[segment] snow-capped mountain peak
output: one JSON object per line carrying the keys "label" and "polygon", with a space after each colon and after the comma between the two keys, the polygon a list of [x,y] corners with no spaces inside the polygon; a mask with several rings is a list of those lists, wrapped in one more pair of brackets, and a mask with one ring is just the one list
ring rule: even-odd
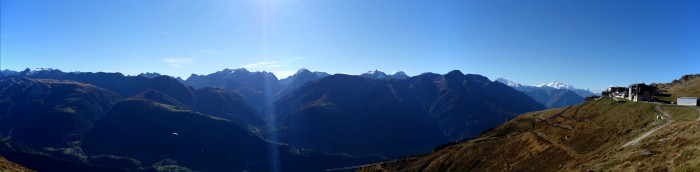
{"label": "snow-capped mountain peak", "polygon": [[38,68],[32,69],[26,68],[26,69],[19,73],[19,75],[24,76],[29,76],[41,73],[62,72],[61,71],[57,69],[47,68]]}
{"label": "snow-capped mountain peak", "polygon": [[376,70],[372,70],[374,71],[368,71],[367,74],[376,75],[386,75],[384,72]]}
{"label": "snow-capped mountain peak", "polygon": [[545,84],[545,83],[537,85],[537,87],[549,87],[557,89],[576,89],[571,85],[567,84],[556,81],[548,83]]}
{"label": "snow-capped mountain peak", "polygon": [[251,73],[251,72],[244,68],[236,68],[238,69],[233,69],[233,73],[239,73],[246,74]]}
{"label": "snow-capped mountain peak", "polygon": [[511,87],[521,87],[522,85],[518,83],[502,78],[498,78],[494,81],[499,82],[505,84]]}
{"label": "snow-capped mountain peak", "polygon": [[163,75],[160,74],[155,72],[151,73],[149,72],[145,72],[147,73],[142,73],[136,76],[140,76],[151,79],[154,78],[161,76]]}
{"label": "snow-capped mountain peak", "polygon": [[34,71],[38,72],[43,71],[52,71],[56,69],[48,68],[36,68],[31,71]]}
{"label": "snow-capped mountain peak", "polygon": [[296,73],[289,77],[295,77],[310,76],[314,76],[319,78],[322,77],[329,76],[329,74],[324,72],[320,72],[316,71],[312,72],[309,70],[305,68],[300,68]]}
{"label": "snow-capped mountain peak", "polygon": [[569,90],[574,92],[582,97],[590,96],[595,94],[589,90],[582,89],[578,89],[571,85],[563,83],[556,81],[553,82],[540,84],[536,86],[525,85],[521,84],[502,78],[499,78],[494,81],[499,82],[505,84],[516,89],[517,90],[521,91],[525,91],[535,89],[560,89]]}
{"label": "snow-capped mountain peak", "polygon": [[387,74],[383,72],[376,70],[372,70],[374,71],[368,71],[367,73],[360,75],[368,78],[379,79],[383,79],[387,77]]}

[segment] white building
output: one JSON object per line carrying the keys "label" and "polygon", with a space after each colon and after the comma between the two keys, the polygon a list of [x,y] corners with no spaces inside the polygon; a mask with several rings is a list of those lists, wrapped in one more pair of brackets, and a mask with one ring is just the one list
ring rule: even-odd
{"label": "white building", "polygon": [[698,105],[698,98],[696,97],[681,97],[677,98],[677,104],[679,105],[696,106]]}

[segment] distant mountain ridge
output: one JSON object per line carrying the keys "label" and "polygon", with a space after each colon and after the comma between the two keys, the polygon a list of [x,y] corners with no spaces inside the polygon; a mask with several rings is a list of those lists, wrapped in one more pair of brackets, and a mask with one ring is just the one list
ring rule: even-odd
{"label": "distant mountain ridge", "polygon": [[[133,90],[118,87],[117,85],[149,81],[146,79],[152,79],[164,77],[171,78],[195,89],[207,87],[222,88],[229,90],[239,95],[247,102],[258,111],[262,111],[273,103],[276,98],[297,88],[311,81],[314,81],[331,75],[329,73],[316,71],[312,72],[307,69],[302,68],[293,75],[280,80],[272,72],[261,71],[251,72],[244,68],[232,69],[227,68],[207,75],[201,75],[193,74],[184,80],[178,77],[177,78],[157,73],[144,73],[134,76],[126,76],[120,73],[94,72],[64,72],[58,69],[46,68],[42,68],[30,69],[28,68],[20,72],[9,70],[3,70],[3,76],[21,76],[35,78],[41,78],[65,80],[72,80],[89,83],[112,90],[122,95],[131,96],[139,93],[149,88]],[[359,75],[373,79],[405,79],[410,77],[401,71],[389,75],[377,70]],[[172,96],[179,96],[185,94],[175,94]],[[182,102],[186,104],[192,103]]]}
{"label": "distant mountain ridge", "polygon": [[535,86],[526,85],[514,82],[510,80],[503,78],[498,78],[494,81],[496,81],[500,82],[517,89],[529,89],[532,87],[540,88],[545,89],[560,89],[569,90],[577,94],[582,97],[592,96],[597,94],[587,89],[580,89],[576,88],[572,85],[555,81],[549,83],[545,83],[539,84]]}
{"label": "distant mountain ridge", "polygon": [[[179,106],[197,111],[204,111],[211,112],[210,115],[228,119],[246,119],[244,120],[236,120],[235,123],[246,127],[251,125],[255,125],[259,126],[263,124],[256,110],[251,108],[248,104],[242,105],[228,104],[237,107],[233,112],[231,108],[224,108],[224,106],[216,106],[222,108],[221,111],[212,111],[203,107],[211,107],[219,101],[232,102],[231,99],[242,101],[238,94],[226,93],[230,91],[225,91],[210,89],[197,89],[184,85],[178,79],[164,75],[149,79],[142,76],[125,76],[121,73],[87,72],[74,72],[66,73],[56,69],[29,70],[28,69],[17,75],[34,79],[50,79],[72,81],[89,84],[112,91],[122,97],[129,97],[133,96],[151,98],[162,103]],[[209,96],[213,94],[217,96]],[[197,107],[202,105],[202,108]]]}
{"label": "distant mountain ridge", "polygon": [[279,84],[281,87],[277,93],[277,95],[281,95],[289,92],[296,89],[309,82],[317,80],[331,75],[325,72],[320,72],[316,71],[312,72],[307,69],[303,68],[301,69],[300,69],[294,74],[286,78],[279,80]]}
{"label": "distant mountain ridge", "polygon": [[371,79],[405,79],[410,77],[403,72],[404,71],[399,71],[393,74],[391,74],[389,75],[381,71],[375,70],[371,71],[369,71],[360,75],[360,76]]}
{"label": "distant mountain ridge", "polygon": [[550,87],[556,89],[570,89],[568,90],[577,89],[572,86],[573,85],[563,83],[556,81],[552,81],[554,82],[546,83],[547,84],[543,83],[536,86],[537,87]]}
{"label": "distant mountain ridge", "polygon": [[143,73],[142,73],[136,76],[140,76],[151,79],[157,77],[162,76],[161,74],[153,72],[154,73],[149,72]]}
{"label": "distant mountain ridge", "polygon": [[[204,75],[192,74],[186,79],[181,79],[184,81],[191,78],[197,80],[204,76],[219,76],[240,81],[248,75],[260,75],[258,74],[268,75],[265,77],[270,77],[278,78],[273,73],[265,71],[258,71],[252,72],[244,68],[238,68],[234,69],[224,68],[226,69],[209,74]],[[1,76],[29,76],[54,72],[73,73],[84,73],[79,71],[69,72],[64,72],[58,69],[48,68],[40,68],[30,69],[28,68],[22,71],[17,71],[6,69],[0,71]],[[390,78],[395,79],[405,79],[411,77],[402,71],[398,71],[392,74],[387,74],[384,72],[377,70],[373,70],[357,75],[373,79],[386,79]],[[331,75],[329,73],[316,71],[312,72],[305,68],[301,68],[294,74],[286,78],[276,80],[281,81],[293,79],[295,75],[305,74],[307,72],[314,74],[316,77],[320,78]],[[150,79],[161,76],[168,76],[155,72],[147,72],[136,75]],[[192,86],[201,87],[208,84],[194,82]],[[220,84],[215,81],[210,81],[216,83],[212,85]],[[99,73],[110,73],[108,72],[96,72]],[[177,79],[180,77],[172,77]]]}
{"label": "distant mountain ridge", "polygon": [[[385,156],[391,157],[404,156],[411,152],[416,153],[427,151],[429,147],[434,146],[438,143],[469,138],[512,117],[518,113],[544,109],[544,107],[527,96],[507,86],[479,75],[464,74],[456,70],[444,75],[428,73],[405,79],[382,80],[350,75],[336,74],[305,85],[294,91],[279,98],[275,103],[277,124],[271,131],[280,136],[280,141],[308,149],[356,154],[380,153]],[[365,145],[372,148],[359,149],[354,145]],[[356,138],[349,140],[343,138]]]}
{"label": "distant mountain ridge", "polygon": [[278,78],[272,73],[264,71],[260,72],[251,72],[243,68],[235,69],[228,69],[227,69],[206,75],[199,75],[193,74],[184,81],[184,84],[197,88],[211,87],[218,88],[224,88],[233,92],[241,96],[248,103],[259,111],[260,111],[272,101],[273,101],[276,90],[279,87]]}
{"label": "distant mountain ridge", "polygon": [[[355,157],[341,154],[329,154],[295,149],[284,144],[272,143],[259,137],[249,126],[264,123],[259,119],[256,123],[256,112],[239,97],[227,90],[214,88],[205,88],[194,90],[193,103],[189,102],[181,96],[172,96],[180,93],[165,88],[176,88],[182,84],[172,78],[162,76],[151,79],[131,76],[124,76],[112,78],[118,80],[136,79],[146,83],[150,81],[157,82],[164,85],[148,88],[139,93],[124,99],[115,92],[92,85],[75,81],[80,80],[101,84],[114,89],[108,82],[88,79],[96,75],[102,77],[118,75],[102,73],[62,73],[52,70],[50,74],[33,76],[45,78],[53,77],[74,79],[70,80],[40,79],[13,76],[0,78],[0,154],[29,168],[42,170],[57,169],[69,169],[73,171],[134,171],[162,166],[161,162],[172,161],[171,166],[182,165],[196,170],[215,171],[269,171],[273,166],[267,165],[271,155],[268,151],[279,150],[279,168],[296,171],[319,171],[328,168],[378,160],[376,156]],[[132,90],[142,88],[139,84],[131,83],[124,85],[120,82],[116,82],[121,88],[116,90]],[[172,142],[173,136],[182,137],[183,141]],[[220,156],[223,151],[226,155]]]}
{"label": "distant mountain ridge", "polygon": [[531,86],[518,83],[502,78],[497,78],[496,81],[507,85],[515,89],[524,93],[533,98],[533,99],[549,108],[553,108],[564,107],[573,105],[578,104],[584,101],[584,97],[594,95],[590,90],[577,89],[571,85],[555,81],[553,82],[540,84],[536,86]]}
{"label": "distant mountain ridge", "polygon": [[[281,96],[310,82],[312,82],[331,75],[324,72],[313,72],[303,68],[299,70],[295,74],[284,79],[279,80],[273,73],[262,71],[251,72],[244,68],[226,69],[206,75],[201,75],[193,74],[185,80],[178,78],[174,79],[188,86],[196,88],[194,89],[208,87],[223,88],[231,91],[241,96],[250,105],[260,112],[264,111],[273,104],[275,100]],[[570,85],[558,82],[553,82],[536,86],[531,86],[519,84],[505,79],[500,78],[496,80],[527,94],[531,97],[547,107],[560,107],[580,103],[582,98],[567,94],[565,90],[572,91],[579,95],[594,95],[589,90],[577,89]],[[30,76],[37,78],[65,79],[72,80],[70,76],[74,76],[78,74],[84,75],[88,75],[92,74],[96,76],[101,74],[105,76],[102,80],[123,76],[118,73],[105,73],[77,72],[65,73],[57,69],[45,68],[39,68],[34,70],[26,69],[21,72],[14,73],[11,71],[5,70],[10,75]],[[390,75],[378,70],[374,70],[358,75],[365,78],[378,80],[397,79],[406,79],[410,77],[401,71]],[[136,77],[151,78],[165,77],[174,78],[169,76],[156,73],[141,73]],[[89,83],[93,83],[99,86],[106,86],[104,84],[87,81]],[[129,92],[128,95],[133,95],[139,92]],[[124,94],[124,92],[117,89],[117,93]]]}
{"label": "distant mountain ridge", "polygon": [[[271,156],[266,153],[280,150],[279,154],[290,159],[283,161],[282,169],[302,169],[316,171],[333,167],[363,163],[383,157],[393,158],[418,153],[428,152],[433,147],[442,143],[470,138],[521,113],[544,109],[542,105],[523,93],[477,74],[465,74],[457,70],[444,74],[426,73],[411,77],[402,72],[389,75],[375,70],[368,76],[330,74],[301,69],[296,74],[281,80],[269,72],[252,72],[245,69],[227,69],[206,75],[194,75],[186,80],[153,73],[125,77],[122,73],[64,72],[56,69],[24,70],[0,80],[9,83],[30,83],[34,80],[64,82],[102,90],[115,99],[95,100],[105,106],[64,108],[65,105],[49,103],[58,100],[85,102],[91,97],[65,97],[66,90],[53,90],[63,96],[43,100],[22,91],[14,91],[0,108],[17,109],[18,100],[29,100],[44,104],[26,104],[25,109],[39,111],[35,113],[20,113],[23,117],[52,111],[44,106],[57,108],[60,114],[69,114],[96,109],[102,112],[87,122],[79,118],[65,118],[63,123],[95,124],[67,136],[60,133],[50,137],[36,134],[20,134],[32,130],[41,131],[42,127],[20,120],[12,121],[1,118],[0,134],[12,133],[18,144],[28,144],[34,153],[8,147],[8,152],[32,159],[30,169],[48,161],[33,159],[39,156],[44,158],[77,161],[74,165],[87,164],[113,164],[107,166],[131,169],[152,166],[175,160],[180,163],[167,163],[199,170],[227,171],[232,170],[270,170],[269,166],[259,165]],[[207,155],[219,155],[208,151],[233,153],[222,157],[227,161],[237,161],[233,166],[210,164],[221,161],[194,155],[203,152]],[[222,147],[217,141],[232,145],[266,144],[248,149]],[[201,133],[188,139],[199,140],[174,142],[172,136],[185,137],[187,132]],[[250,158],[249,168],[239,168],[239,161],[247,160],[242,155]],[[5,84],[0,90],[7,90],[17,84]],[[69,144],[63,143],[62,137],[69,137]],[[45,116],[35,116],[30,119],[43,119]],[[259,152],[266,155],[259,155],[245,151]],[[295,166],[298,162],[309,168]],[[7,116],[1,109],[0,116]]]}
{"label": "distant mountain ridge", "polygon": [[[430,154],[422,154],[395,160],[384,161],[362,166],[356,171],[698,171],[700,156],[686,155],[697,151],[700,127],[697,123],[699,107],[661,103],[636,102],[606,97],[587,100],[583,103],[564,108],[555,108],[523,114],[481,134],[476,138],[458,143],[450,143],[436,147]],[[657,83],[651,84],[668,93],[667,97],[689,96],[700,97],[700,74],[684,76],[669,83]]]}
{"label": "distant mountain ridge", "polygon": [[5,69],[1,71],[0,72],[0,77],[13,76],[15,76],[19,74],[19,72],[11,70]]}
{"label": "distant mountain ridge", "polygon": [[41,79],[34,79],[14,77],[0,79],[0,120],[0,135],[6,135],[35,147],[51,147],[58,148],[75,146],[74,142],[79,141],[88,130],[92,127],[94,122],[104,115],[113,104],[120,100],[122,97],[111,91],[91,85],[76,82]]}

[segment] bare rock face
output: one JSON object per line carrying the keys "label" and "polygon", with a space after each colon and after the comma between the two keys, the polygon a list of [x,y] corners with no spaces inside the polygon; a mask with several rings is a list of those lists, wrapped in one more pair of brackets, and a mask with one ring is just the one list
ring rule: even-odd
{"label": "bare rock face", "polygon": [[700,76],[700,74],[694,74],[692,75],[685,75],[680,78],[676,80],[672,81],[672,84],[678,84],[686,82],[691,80],[695,78],[699,78]]}

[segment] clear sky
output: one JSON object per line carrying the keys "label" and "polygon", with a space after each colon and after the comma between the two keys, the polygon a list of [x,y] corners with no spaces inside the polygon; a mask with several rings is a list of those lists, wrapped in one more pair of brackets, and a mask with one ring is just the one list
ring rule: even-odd
{"label": "clear sky", "polygon": [[248,1],[238,0],[45,0],[0,0],[0,67],[4,69],[21,70],[25,68],[49,67],[69,71],[96,71],[119,72],[132,75],[144,72],[155,72],[187,78],[191,73],[206,74],[228,68],[247,68],[252,71],[272,71],[282,79],[302,67],[315,71],[356,74],[376,69],[387,72],[404,71],[411,76],[425,72],[444,73],[456,69],[466,73],[481,74],[492,79],[503,77],[520,83],[533,85],[557,80],[580,88],[601,89],[610,85],[625,85],[635,82],[668,82],[685,74],[700,73],[700,1],[694,0],[583,0],[579,1],[545,0],[456,0],[452,1],[430,0],[252,0]]}

